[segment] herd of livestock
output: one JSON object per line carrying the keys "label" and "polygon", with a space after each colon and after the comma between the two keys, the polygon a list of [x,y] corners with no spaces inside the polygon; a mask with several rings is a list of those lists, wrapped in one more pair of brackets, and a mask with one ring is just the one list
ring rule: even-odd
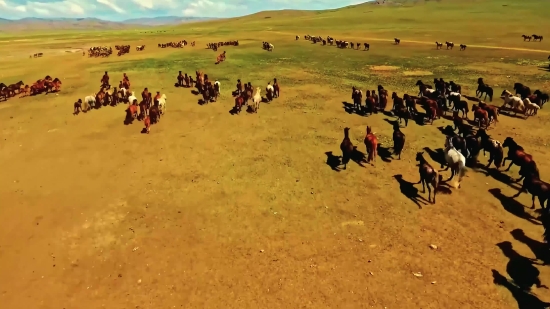
{"label": "herd of livestock", "polygon": [[239,42],[238,40],[235,40],[231,41],[225,41],[206,43],[207,49],[211,49],[216,52],[219,47],[228,46],[239,46]]}
{"label": "herd of livestock", "polygon": [[[538,167],[532,156],[511,137],[506,137],[502,143],[488,135],[486,131],[492,123],[497,123],[499,115],[504,111],[522,114],[526,116],[533,115],[549,101],[549,95],[539,90],[532,92],[530,87],[519,83],[514,84],[515,95],[507,90],[502,91],[503,106],[497,106],[485,103],[480,98],[488,93],[492,102],[492,88],[479,77],[476,96],[462,95],[461,86],[451,81],[447,82],[441,79],[434,79],[434,86],[426,84],[420,80],[415,84],[420,88],[418,96],[406,94],[401,97],[394,91],[391,96],[393,103],[392,111],[399,121],[394,123],[393,144],[394,155],[400,157],[405,144],[405,135],[401,130],[400,123],[404,118],[406,127],[409,119],[415,118],[423,124],[426,117],[433,123],[434,119],[443,115],[452,109],[454,127],[448,126],[443,130],[447,137],[445,141],[444,157],[441,164],[451,170],[450,180],[458,174],[458,188],[466,166],[476,166],[478,162],[477,158],[481,150],[491,154],[486,169],[492,164],[498,169],[510,160],[507,172],[513,164],[520,167],[520,177],[516,182],[523,180],[523,185],[515,197],[519,196],[522,192],[528,192],[533,196],[532,209],[537,196],[542,208],[550,210],[548,203],[550,199],[550,184],[541,180]],[[385,109],[389,97],[388,92],[383,86],[378,85],[378,95],[375,90],[366,92],[365,106],[362,105],[363,92],[353,86],[352,93],[353,106],[348,107],[359,114],[375,113]],[[420,182],[428,189],[428,201],[435,203],[435,198],[442,176],[424,157],[424,152],[418,152],[415,157],[419,167]],[[345,128],[343,141],[340,146],[342,153],[341,159],[333,168],[343,165],[344,170],[357,149],[349,139],[349,128]],[[367,127],[365,142],[367,156],[366,163],[376,162],[378,141],[371,127]],[[477,102],[472,106],[473,118],[468,125],[464,120],[468,120],[469,104],[467,100]],[[418,113],[417,103],[424,109],[424,113]],[[507,156],[504,155],[504,148],[508,148]]]}
{"label": "herd of livestock", "polygon": [[53,78],[48,75],[44,79],[40,79],[31,85],[26,84],[22,81],[12,84],[7,85],[0,82],[0,99],[5,101],[18,95],[23,96],[35,95],[44,93],[46,94],[60,91],[62,83],[59,78]]}
{"label": "herd of livestock", "polygon": [[[180,40],[182,41],[174,42],[162,43],[158,43],[158,47],[161,48],[165,48],[169,47],[176,48],[182,48],[188,45],[188,42],[185,40]],[[195,41],[194,41],[190,43],[190,46],[194,47],[195,45]]]}

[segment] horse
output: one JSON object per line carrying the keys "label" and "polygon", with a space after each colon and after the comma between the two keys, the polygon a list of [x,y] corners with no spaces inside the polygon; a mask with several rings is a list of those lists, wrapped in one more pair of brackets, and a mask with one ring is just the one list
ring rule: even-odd
{"label": "horse", "polygon": [[429,195],[428,200],[430,203],[431,191],[430,184],[433,188],[433,205],[436,201],[436,195],[439,184],[442,180],[442,176],[429,164],[423,156],[424,152],[417,152],[416,157],[416,161],[420,163],[418,164],[419,168],[420,181],[416,183],[418,184],[422,183],[423,187],[422,193],[425,193],[425,189],[427,186]]}
{"label": "horse", "polygon": [[161,94],[163,95],[158,99],[158,103],[159,111],[161,115],[164,115],[166,111],[166,100],[167,98],[165,94]]}
{"label": "horse", "polygon": [[370,49],[370,45],[371,44],[367,43],[362,44],[364,45],[364,50],[369,51]]}
{"label": "horse", "polygon": [[[535,90],[533,94],[537,96],[539,98],[540,102],[540,107],[542,108],[545,103],[549,100],[549,95],[546,93],[544,93],[537,89],[538,90]],[[550,61],[550,57],[549,55],[549,59]]]}
{"label": "horse", "polygon": [[465,50],[467,47],[468,46],[464,44],[460,44],[460,51],[465,51]]}
{"label": "horse", "polygon": [[493,94],[494,94],[493,88],[488,85],[484,83],[483,78],[478,78],[478,86],[476,92],[476,97],[478,94],[480,99],[485,93],[484,101],[485,100],[487,99],[487,95],[492,103]]}
{"label": "horse", "polygon": [[441,49],[443,45],[444,44],[437,41],[435,42],[436,46],[436,49]]}
{"label": "horse", "polygon": [[457,188],[460,188],[460,183],[465,174],[466,160],[465,156],[457,150],[454,147],[452,143],[452,137],[447,137],[445,143],[444,157],[447,164],[445,171],[451,168],[451,175],[447,182],[453,179],[454,175],[458,175],[459,179],[458,178]]}
{"label": "horse", "polygon": [[268,101],[272,101],[274,92],[274,88],[273,87],[270,83],[270,81],[266,87],[266,96]]}
{"label": "horse", "polygon": [[452,42],[447,41],[445,42],[448,50],[450,48],[452,50],[454,46],[454,43]]}
{"label": "horse", "polygon": [[149,116],[145,116],[144,121],[145,129],[147,134],[151,133],[150,132],[151,120]]}
{"label": "horse", "polygon": [[[87,96],[84,98],[83,107],[83,111],[85,112],[89,110],[91,108],[95,108],[96,102],[96,97],[93,93],[92,95]],[[86,108],[87,107],[89,108]]]}
{"label": "horse", "polygon": [[256,114],[260,106],[260,104],[262,100],[261,92],[261,88],[259,87],[257,87],[254,96],[252,97],[254,108]]}
{"label": "horse", "polygon": [[540,43],[543,39],[543,36],[542,35],[538,35],[534,34],[532,35],[533,37],[533,41],[535,41],[539,40]]}
{"label": "horse", "polygon": [[128,96],[128,100],[129,104],[133,104],[136,100],[137,102],[137,96],[136,98],[135,93],[136,92],[132,91],[130,96]]}
{"label": "horse", "polygon": [[507,137],[503,142],[502,147],[506,148],[507,147],[509,148],[507,156],[503,159],[503,165],[505,165],[507,159],[511,161],[506,171],[509,171],[512,165],[517,165],[521,167],[530,165],[532,160],[534,162],[532,155],[526,153],[522,147],[511,137]]}
{"label": "horse", "polygon": [[490,155],[488,163],[486,166],[488,169],[493,162],[497,170],[502,166],[504,156],[504,152],[502,144],[498,140],[492,139],[489,137],[484,129],[477,130],[477,132],[475,137],[480,139],[480,144],[482,149],[485,157],[487,150]]}
{"label": "horse", "polygon": [[357,112],[358,111],[361,109],[361,105],[363,94],[361,90],[356,88],[357,87],[352,87],[352,94],[351,99],[353,100],[354,108]]}
{"label": "horse", "polygon": [[366,150],[368,154],[367,163],[373,161],[373,165],[375,165],[377,154],[377,150],[378,142],[377,138],[373,132],[372,134],[372,128],[368,125],[366,131],[366,136],[364,140],[364,142],[366,146]]}
{"label": "horse", "polygon": [[[537,196],[542,209],[545,210],[549,206],[547,202],[550,198],[550,184],[547,183],[541,180],[537,172],[529,171],[525,171],[522,176],[525,177],[523,184],[518,193],[511,197],[516,198],[523,192],[531,193],[532,197],[532,204],[531,209],[535,209],[535,198]],[[545,203],[548,205],[545,207]]]}
{"label": "horse", "polygon": [[488,128],[490,124],[488,113],[488,112],[475,104],[472,106],[472,110],[474,113],[474,123],[477,119],[477,125],[480,129],[481,127],[481,122],[483,121],[485,125],[485,128]]}
{"label": "horse", "polygon": [[216,92],[217,95],[215,96],[219,96],[221,91],[221,83],[217,80],[215,80],[214,84],[214,88]]}
{"label": "horse", "polygon": [[533,36],[525,35],[526,34],[522,35],[522,37],[524,40],[525,41],[531,41],[532,37]]}
{"label": "horse", "polygon": [[240,113],[242,109],[242,105],[243,105],[245,101],[242,93],[235,98],[235,103],[234,110],[237,114],[241,114]]}
{"label": "horse", "polygon": [[528,116],[535,115],[537,114],[539,109],[540,109],[540,106],[536,104],[531,102],[528,98],[524,99],[529,101],[523,103],[525,103],[525,115]]}
{"label": "horse", "polygon": [[346,170],[347,168],[347,164],[351,158],[355,149],[349,137],[349,132],[350,128],[346,127],[345,129],[344,127],[344,137],[341,143],[340,148],[342,152],[342,163],[345,167],[342,169]]}
{"label": "horse", "polygon": [[399,45],[400,43],[400,39],[398,38],[394,38],[395,45]]}
{"label": "horse", "polygon": [[515,83],[513,88],[516,92],[516,96],[518,94],[520,94],[521,98],[523,99],[531,95],[531,91],[530,88],[520,83]]}
{"label": "horse", "polygon": [[516,112],[520,110],[525,113],[525,107],[524,100],[522,100],[522,98],[512,95],[508,90],[504,90],[500,96],[504,96],[504,103],[501,108],[506,108],[508,104],[510,106],[514,112],[515,115],[517,113]]}
{"label": "horse", "polygon": [[394,154],[397,155],[399,160],[401,159],[401,153],[404,147],[405,143],[405,134],[400,131],[400,128],[398,124],[394,124],[393,127],[394,132],[393,133],[393,146]]}

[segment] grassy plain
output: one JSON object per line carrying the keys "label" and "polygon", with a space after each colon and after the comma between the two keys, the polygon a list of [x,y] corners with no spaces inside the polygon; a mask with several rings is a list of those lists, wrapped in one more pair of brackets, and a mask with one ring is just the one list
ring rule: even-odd
{"label": "grassy plain", "polygon": [[[133,31],[44,34],[0,38],[0,81],[7,84],[22,80],[28,84],[48,74],[63,79],[62,92],[0,102],[0,199],[0,301],[4,308],[489,308],[542,308],[538,301],[550,301],[549,290],[533,288],[532,294],[493,284],[493,269],[509,278],[510,261],[495,244],[509,240],[520,255],[533,259],[543,231],[527,195],[511,200],[518,186],[505,184],[508,176],[517,177],[517,167],[501,176],[471,169],[460,189],[441,194],[436,205],[417,205],[400,191],[413,190],[406,184],[399,184],[393,176],[401,173],[406,181],[419,181],[413,154],[424,147],[441,148],[444,140],[437,127],[449,124],[445,119],[423,127],[413,123],[402,130],[408,138],[402,160],[378,161],[376,167],[351,163],[346,171],[334,172],[326,163],[328,150],[338,155],[344,126],[350,127],[352,140],[364,153],[363,138],[366,125],[373,126],[383,147],[391,147],[391,127],[383,114],[366,117],[346,113],[341,102],[349,99],[351,85],[374,90],[379,83],[391,91],[416,93],[415,80],[441,77],[462,84],[464,93],[473,94],[476,78],[482,77],[500,93],[518,81],[550,92],[549,74],[546,68],[550,42],[522,42],[521,34],[541,33],[550,27],[542,1],[446,1],[389,6],[365,5],[323,12],[264,12],[237,19],[179,26],[152,33]],[[97,91],[102,73],[107,70],[116,83],[127,72],[137,92],[145,87],[168,94],[168,113],[149,135],[139,134],[143,124],[123,125],[124,107],[105,108],[73,117],[72,102]],[[546,108],[527,120],[503,116],[491,135],[501,140],[511,135],[538,160],[544,179],[550,168],[542,159],[550,154],[549,114]],[[282,85],[281,98],[261,106],[258,114],[229,115],[233,102],[230,93],[238,78],[263,87],[276,76]],[[222,98],[216,103],[200,106],[188,89],[173,88],[178,70],[191,73],[199,68],[222,83]],[[293,38],[307,34],[371,43],[371,51],[341,50]],[[131,54],[103,59],[83,57],[77,48],[130,43]],[[225,47],[228,61],[215,66],[215,53],[204,48],[207,42],[240,40],[240,47]],[[435,40],[468,44],[466,52],[435,50]],[[195,48],[158,49],[157,44],[182,39],[198,42]],[[543,284],[549,284],[550,268],[537,266]],[[529,240],[516,240],[509,232],[521,228]],[[261,49],[261,41],[273,42],[275,50],[269,53]],[[30,53],[44,52],[44,58],[28,59]],[[144,52],[135,52],[135,45],[147,44]],[[401,46],[391,44],[394,37],[402,38]]]}

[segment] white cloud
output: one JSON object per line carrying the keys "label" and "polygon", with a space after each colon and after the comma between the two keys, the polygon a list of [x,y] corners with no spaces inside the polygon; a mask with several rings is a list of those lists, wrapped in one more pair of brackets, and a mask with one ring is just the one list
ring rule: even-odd
{"label": "white cloud", "polygon": [[197,0],[189,4],[183,9],[182,14],[185,16],[194,16],[201,17],[199,16],[215,17],[223,13],[230,11],[245,10],[247,6],[236,4],[231,4],[224,1],[216,2],[209,0]]}
{"label": "white cloud", "polygon": [[20,12],[25,12],[27,11],[26,7],[22,5],[17,5],[19,6],[15,6],[13,9]]}
{"label": "white cloud", "polygon": [[50,11],[49,10],[44,8],[35,7],[31,9],[38,14],[43,15],[50,15]]}
{"label": "white cloud", "polygon": [[96,0],[97,2],[106,6],[110,8],[114,11],[118,13],[125,13],[125,10],[124,10],[114,3],[108,0]]}

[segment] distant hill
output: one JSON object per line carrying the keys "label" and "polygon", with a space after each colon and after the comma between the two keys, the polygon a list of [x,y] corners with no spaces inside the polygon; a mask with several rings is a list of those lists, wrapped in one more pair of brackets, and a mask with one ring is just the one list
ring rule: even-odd
{"label": "distant hill", "polygon": [[189,17],[167,16],[163,16],[161,17],[145,18],[141,18],[124,20],[122,23],[126,24],[139,25],[154,26],[169,25],[173,25],[192,22],[207,21],[216,19],[218,18],[204,17]]}
{"label": "distant hill", "polygon": [[119,22],[103,20],[96,18],[24,18],[16,20],[2,19],[0,17],[1,32],[17,32],[26,31],[49,30],[117,30],[141,27],[149,27],[167,25],[173,25],[177,24],[211,20],[216,18],[188,17],[166,16],[164,17],[159,17],[131,19]]}

